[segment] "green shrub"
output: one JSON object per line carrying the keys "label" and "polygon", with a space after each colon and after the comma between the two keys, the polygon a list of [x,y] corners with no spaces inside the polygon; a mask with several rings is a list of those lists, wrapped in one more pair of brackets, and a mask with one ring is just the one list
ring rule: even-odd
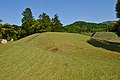
{"label": "green shrub", "polygon": [[105,40],[114,40],[118,39],[118,37],[115,33],[111,32],[97,32],[93,35],[93,39],[94,38]]}
{"label": "green shrub", "polygon": [[0,39],[2,39],[2,33],[0,31]]}
{"label": "green shrub", "polygon": [[12,36],[13,40],[18,40],[18,36],[17,38],[16,34],[15,34]]}

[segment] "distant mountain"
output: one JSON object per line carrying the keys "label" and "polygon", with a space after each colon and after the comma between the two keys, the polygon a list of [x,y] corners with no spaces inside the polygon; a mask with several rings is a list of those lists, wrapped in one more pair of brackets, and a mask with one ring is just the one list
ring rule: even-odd
{"label": "distant mountain", "polygon": [[107,24],[97,23],[93,23],[82,21],[77,21],[73,23],[68,25],[64,26],[65,31],[72,33],[76,33],[89,32],[104,32],[108,31],[108,25]]}
{"label": "distant mountain", "polygon": [[111,24],[116,21],[105,21],[100,24]]}

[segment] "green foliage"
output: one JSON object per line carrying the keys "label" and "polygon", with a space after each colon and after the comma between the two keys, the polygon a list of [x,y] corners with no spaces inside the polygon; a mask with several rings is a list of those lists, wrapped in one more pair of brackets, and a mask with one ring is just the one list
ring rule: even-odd
{"label": "green foliage", "polygon": [[24,29],[19,28],[17,31],[18,32],[17,37],[18,35],[18,39],[25,37],[27,33],[26,32]]}
{"label": "green foliage", "polygon": [[117,18],[120,18],[120,0],[117,0],[116,9],[116,14]]}
{"label": "green foliage", "polygon": [[[50,19],[49,15],[45,14],[47,13],[43,13],[39,15],[39,19],[37,20],[30,20],[23,23],[21,27],[22,28],[20,29],[25,31],[25,34],[23,35],[27,36],[34,33],[39,33],[46,32],[57,31],[58,32],[62,31],[62,26],[63,28],[62,24],[61,24],[59,19],[57,18],[59,18],[56,13],[54,16],[54,18]],[[21,31],[19,29],[19,35]]]}
{"label": "green foliage", "polygon": [[74,23],[69,25],[65,26],[66,31],[68,32],[77,33],[90,32],[105,32],[109,31],[108,26],[109,25],[104,24],[90,23],[82,21],[78,21]]}
{"label": "green foliage", "polygon": [[30,8],[26,8],[25,11],[23,11],[22,15],[24,16],[21,21],[22,21],[22,24],[23,22],[21,29],[23,29],[21,30],[25,32],[21,33],[20,32],[22,31],[19,31],[19,35],[20,33],[22,37],[23,37],[23,33],[27,33],[25,34],[24,35],[25,36],[26,36],[34,33],[34,29],[32,28],[32,24],[33,25],[35,21],[34,20],[34,16],[33,18],[32,12]]}
{"label": "green foliage", "polygon": [[115,32],[119,37],[120,35],[120,20],[119,20],[115,22],[114,22],[112,26],[112,31]]}
{"label": "green foliage", "polygon": [[[118,34],[116,35],[120,36],[120,21],[119,19],[114,26],[114,31]],[[116,9],[116,14],[117,18],[119,18],[120,19],[120,0],[117,0]]]}
{"label": "green foliage", "polygon": [[29,35],[34,33],[33,24],[34,26],[35,21],[31,20],[32,21],[28,21],[22,24],[21,29],[26,31],[26,35]]}
{"label": "green foliage", "polygon": [[23,22],[21,23],[25,23],[25,22],[34,20],[34,18],[32,14],[32,12],[30,8],[26,8],[25,11],[23,11],[22,15],[24,16],[21,21]]}
{"label": "green foliage", "polygon": [[35,33],[49,32],[54,31],[62,31],[62,23],[61,25],[59,18],[58,20],[59,16],[58,18],[57,13],[54,17],[54,18],[51,19],[46,13],[43,13],[39,15],[39,19],[35,20],[32,14],[32,12],[30,8],[26,8],[24,12],[23,10],[22,16],[23,14],[23,17],[21,21],[22,21],[22,26],[13,25],[5,24],[1,25],[3,24],[0,24],[0,30],[1,34],[0,38],[4,38],[8,40],[11,40],[9,39],[14,38],[16,40],[27,36]]}
{"label": "green foliage", "polygon": [[55,14],[53,19],[52,17],[52,25],[53,23],[52,31],[55,32],[61,32],[62,31],[62,27],[63,27],[60,20],[59,19],[58,15],[56,14]]}
{"label": "green foliage", "polygon": [[1,24],[0,27],[0,39],[4,38],[5,39],[10,40],[14,37],[13,36],[18,34],[17,29],[16,31],[16,27],[18,27],[19,26],[15,26],[8,24]]}
{"label": "green foliage", "polygon": [[115,20],[113,23],[112,21],[112,23],[108,25],[108,28],[110,32],[116,32],[116,24],[117,24]]}
{"label": "green foliage", "polygon": [[115,28],[116,28],[117,35],[120,36],[120,20],[118,20]]}
{"label": "green foliage", "polygon": [[17,34],[14,34],[12,37],[12,39],[15,40],[13,41],[18,40],[18,38]]}
{"label": "green foliage", "polygon": [[0,22],[3,22],[2,18],[1,20],[0,18]]}
{"label": "green foliage", "polygon": [[45,13],[43,13],[39,15],[39,20],[38,18],[39,26],[39,30],[40,28],[39,32],[50,32],[52,29],[52,23],[50,17]]}
{"label": "green foliage", "polygon": [[1,31],[0,33],[0,39],[2,39],[2,36],[3,38]]}
{"label": "green foliage", "polygon": [[[111,21],[109,21],[102,23],[96,24],[98,23],[90,23],[82,21],[78,21],[74,23],[69,25],[63,26],[60,20],[59,21],[59,17],[56,13],[54,16],[54,18],[50,18],[46,13],[43,13],[39,15],[39,19],[35,20],[33,16],[32,12],[30,8],[26,8],[24,12],[23,10],[22,16],[23,14],[23,17],[21,21],[22,21],[22,26],[13,25],[7,24],[0,24],[0,38],[4,38],[8,40],[12,39],[13,37],[16,40],[27,36],[35,33],[52,32],[61,32],[78,33],[90,35],[90,33],[95,32],[103,32],[114,31],[118,30],[117,31],[118,36],[120,32],[118,25],[120,23],[117,23],[117,27],[113,27],[114,25],[111,26]],[[2,21],[1,19],[0,21]]]}

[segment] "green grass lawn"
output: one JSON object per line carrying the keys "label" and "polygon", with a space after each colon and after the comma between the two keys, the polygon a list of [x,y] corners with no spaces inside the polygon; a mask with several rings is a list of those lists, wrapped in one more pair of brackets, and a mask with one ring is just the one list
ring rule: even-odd
{"label": "green grass lawn", "polygon": [[46,32],[48,33],[43,33],[41,34],[37,33],[22,39],[14,42],[10,42],[7,44],[1,45],[0,43],[0,80],[120,80],[120,53],[115,51],[108,50],[104,48],[100,47],[96,47],[88,43],[88,40],[90,40],[90,37],[79,34],[67,33],[58,33]]}

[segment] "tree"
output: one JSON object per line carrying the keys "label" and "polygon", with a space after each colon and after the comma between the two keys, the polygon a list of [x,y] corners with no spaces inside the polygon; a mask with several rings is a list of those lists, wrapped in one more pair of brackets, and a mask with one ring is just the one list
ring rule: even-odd
{"label": "tree", "polygon": [[118,20],[114,26],[113,29],[120,38],[120,20]]}
{"label": "tree", "polygon": [[120,18],[120,0],[117,0],[116,9],[116,17],[119,18]]}
{"label": "tree", "polygon": [[53,19],[52,17],[52,21],[53,25],[52,31],[59,32],[61,32],[63,26],[62,25],[60,20],[59,19],[58,15],[56,14],[55,14]]}
{"label": "tree", "polygon": [[[117,0],[116,9],[116,14],[117,18],[119,18],[120,19],[120,0]],[[117,35],[120,36],[120,21],[119,19],[117,22],[118,25],[114,27],[117,27]]]}
{"label": "tree", "polygon": [[17,35],[17,31],[16,31],[14,26],[9,24],[4,24],[2,25],[1,23],[0,28],[0,38],[3,38],[9,40],[13,38],[17,38],[16,33]]}
{"label": "tree", "polygon": [[26,8],[25,11],[23,11],[22,15],[24,16],[21,21],[23,22],[21,23],[25,23],[25,22],[34,20],[34,18],[32,12],[30,8]]}
{"label": "tree", "polygon": [[3,22],[2,18],[1,20],[0,18],[0,22]]}
{"label": "tree", "polygon": [[28,35],[30,35],[34,33],[33,25],[35,24],[35,21],[31,20],[32,21],[28,21],[24,23],[23,23],[21,27],[24,32],[25,29],[26,33],[26,37]]}
{"label": "tree", "polygon": [[32,27],[32,26],[34,23],[34,18],[32,12],[30,8],[26,8],[25,11],[23,11],[22,15],[24,16],[21,21],[22,21],[22,24],[23,22],[21,29],[23,30],[21,31],[25,31],[23,32],[27,34],[24,35],[29,35],[34,33],[34,31]]}
{"label": "tree", "polygon": [[17,35],[18,39],[22,38],[26,36],[26,31],[20,28],[17,30],[18,34]]}
{"label": "tree", "polygon": [[41,32],[50,32],[52,29],[52,23],[50,18],[49,15],[45,14],[47,13],[44,13],[40,14],[38,21],[39,21],[39,26],[37,28],[39,29],[36,31]]}

